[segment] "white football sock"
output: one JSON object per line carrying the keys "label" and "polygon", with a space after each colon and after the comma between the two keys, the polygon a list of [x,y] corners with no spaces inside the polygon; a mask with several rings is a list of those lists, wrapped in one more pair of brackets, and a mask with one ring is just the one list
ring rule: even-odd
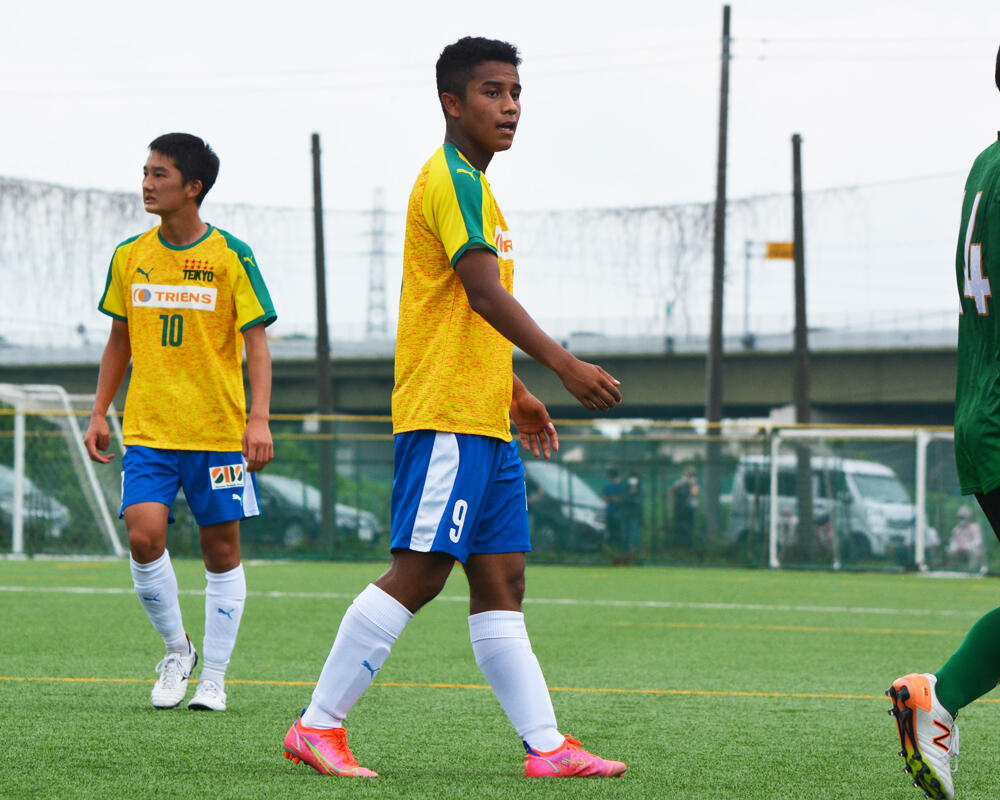
{"label": "white football sock", "polygon": [[204,664],[201,675],[201,679],[214,681],[222,685],[227,667],[234,647],[245,604],[247,591],[244,569],[242,563],[232,570],[222,573],[206,572],[205,612],[206,616],[203,649]]}
{"label": "white football sock", "polygon": [[144,564],[137,563],[130,555],[130,568],[136,593],[154,628],[163,638],[167,652],[188,653],[188,642],[183,625],[178,598],[178,584],[167,550],[154,561]]}
{"label": "white football sock", "polygon": [[519,736],[533,749],[548,752],[560,746],[564,740],[557,727],[554,711],[544,677],[532,649],[525,626],[523,613],[510,611],[489,611],[471,615],[468,619],[471,639],[476,662],[492,688],[504,711],[514,726]]}
{"label": "white football sock", "polygon": [[312,700],[302,717],[302,724],[308,727],[319,728],[341,727],[345,717],[370,684],[385,662],[393,645],[413,615],[402,604],[373,584],[369,584],[355,599],[344,615],[331,650],[312,695]]}

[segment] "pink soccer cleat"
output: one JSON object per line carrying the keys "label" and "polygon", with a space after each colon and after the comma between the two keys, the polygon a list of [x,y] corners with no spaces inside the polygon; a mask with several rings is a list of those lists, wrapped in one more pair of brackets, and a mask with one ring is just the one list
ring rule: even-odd
{"label": "pink soccer cleat", "polygon": [[284,739],[285,758],[290,759],[296,764],[301,761],[311,766],[324,775],[331,775],[347,777],[376,777],[377,773],[358,765],[346,742],[346,731],[342,728],[320,729],[303,726],[300,717],[289,730]]}
{"label": "pink soccer cleat", "polygon": [[582,749],[581,743],[567,735],[563,745],[550,752],[534,751],[525,741],[525,777],[620,777],[626,770],[626,765],[620,762],[605,760]]}

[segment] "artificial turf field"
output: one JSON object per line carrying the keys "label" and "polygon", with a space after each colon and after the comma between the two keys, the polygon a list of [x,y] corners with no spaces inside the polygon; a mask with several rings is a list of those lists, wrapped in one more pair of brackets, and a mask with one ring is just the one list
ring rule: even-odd
{"label": "artificial turf field", "polygon": [[[227,684],[229,711],[220,713],[152,709],[148,697],[162,645],[136,601],[125,562],[0,561],[0,796],[14,798],[701,798],[921,798],[906,780],[884,689],[900,673],[937,669],[980,614],[1000,604],[998,580],[891,575],[655,568],[529,567],[526,615],[533,644],[550,685],[560,727],[596,752],[628,763],[628,772],[618,780],[525,780],[521,745],[475,665],[468,639],[465,578],[457,569],[441,597],[416,616],[348,720],[349,741],[358,760],[381,774],[369,781],[329,778],[282,758],[282,737],[309,697],[343,612],[354,595],[383,570],[380,564],[304,563],[247,564],[248,601]],[[960,713],[962,756],[955,780],[959,798],[996,798],[1000,707],[991,695]],[[196,561],[175,561],[186,625],[199,649],[203,630],[203,567]]]}

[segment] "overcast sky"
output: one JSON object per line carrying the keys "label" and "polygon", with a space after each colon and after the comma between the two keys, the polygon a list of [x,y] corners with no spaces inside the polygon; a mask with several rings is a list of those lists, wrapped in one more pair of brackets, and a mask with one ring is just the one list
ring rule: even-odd
{"label": "overcast sky", "polygon": [[[222,2],[180,0],[164,4],[113,1],[8,3],[0,61],[0,175],[118,190],[137,189],[146,144],[159,133],[182,129],[205,136],[221,155],[222,169],[213,200],[299,206],[311,203],[309,136],[314,130],[323,136],[325,196],[331,207],[368,208],[376,185],[385,187],[389,208],[402,208],[417,170],[441,140],[443,125],[434,90],[433,65],[442,46],[465,34],[491,35],[517,43],[522,52],[523,114],[513,150],[496,158],[489,173],[503,207],[514,209],[650,205],[710,199],[714,193],[722,4],[694,0],[460,3],[440,2]],[[1000,7],[994,0],[932,1],[845,0],[821,4],[789,0],[733,0],[732,11],[730,194],[736,196],[786,191],[790,182],[790,135],[803,133],[807,189],[964,170],[1000,125],[1000,100],[992,83],[996,47],[1000,39]]]}
{"label": "overcast sky", "polygon": [[[508,219],[518,211],[651,206],[710,201],[715,193],[722,4],[700,0],[456,3],[438,1],[346,3],[182,0],[161,4],[111,1],[19,3],[5,0],[4,44],[0,51],[0,176],[135,193],[135,205],[148,141],[176,129],[204,135],[221,156],[222,170],[208,202],[307,208],[312,202],[310,134],[322,134],[324,194],[327,208],[368,210],[379,187],[389,211],[401,211],[420,167],[442,141],[443,121],[434,86],[434,64],[442,46],[470,33],[508,39],[522,49],[522,117],[512,150],[496,156],[487,174]],[[955,322],[954,256],[964,172],[1000,128],[1000,97],[992,80],[1000,30],[1000,6],[996,1],[850,0],[821,4],[790,0],[733,0],[729,178],[730,199],[790,192],[792,133],[803,134],[804,186],[812,194],[806,234],[810,319],[829,326],[850,325],[849,315],[877,320],[918,315]],[[614,320],[636,316],[637,298],[651,304],[662,332],[665,306],[679,305],[683,318],[666,329],[702,332],[708,307],[708,257],[686,263],[691,278],[669,266],[682,250],[647,254],[646,274],[627,262],[628,233],[608,233],[609,248],[620,242],[622,256],[593,263],[585,276],[537,214],[529,251],[519,251],[517,295],[538,319],[566,321],[562,328],[627,332]],[[727,333],[741,333],[745,240],[790,239],[787,200],[731,207],[727,260]],[[753,329],[787,330],[791,306],[788,264],[755,265],[751,314],[778,314]],[[359,253],[355,267],[337,254],[334,322],[364,326],[367,257]],[[261,264],[270,280],[279,269],[297,294],[282,305],[282,331],[298,319],[286,310],[307,300],[309,241],[293,277],[285,243],[270,248]],[[394,307],[402,238],[396,213],[388,248],[387,298]],[[267,232],[241,225],[230,230],[264,252]],[[106,264],[103,244],[87,265],[98,284]],[[51,240],[53,220],[47,218],[35,240]],[[568,226],[561,235],[583,243],[582,229]],[[361,246],[328,239],[328,252]],[[822,193],[818,189],[866,186],[860,192]],[[609,303],[607,288],[621,287],[622,298]],[[7,322],[26,331],[24,319]]]}

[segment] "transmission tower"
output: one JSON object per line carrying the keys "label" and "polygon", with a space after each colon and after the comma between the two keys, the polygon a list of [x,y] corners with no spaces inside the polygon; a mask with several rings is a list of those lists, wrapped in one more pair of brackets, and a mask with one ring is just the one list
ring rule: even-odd
{"label": "transmission tower", "polygon": [[366,339],[381,339],[388,338],[385,287],[386,258],[385,241],[385,218],[386,214],[383,188],[375,188],[372,213],[371,242],[368,297]]}

